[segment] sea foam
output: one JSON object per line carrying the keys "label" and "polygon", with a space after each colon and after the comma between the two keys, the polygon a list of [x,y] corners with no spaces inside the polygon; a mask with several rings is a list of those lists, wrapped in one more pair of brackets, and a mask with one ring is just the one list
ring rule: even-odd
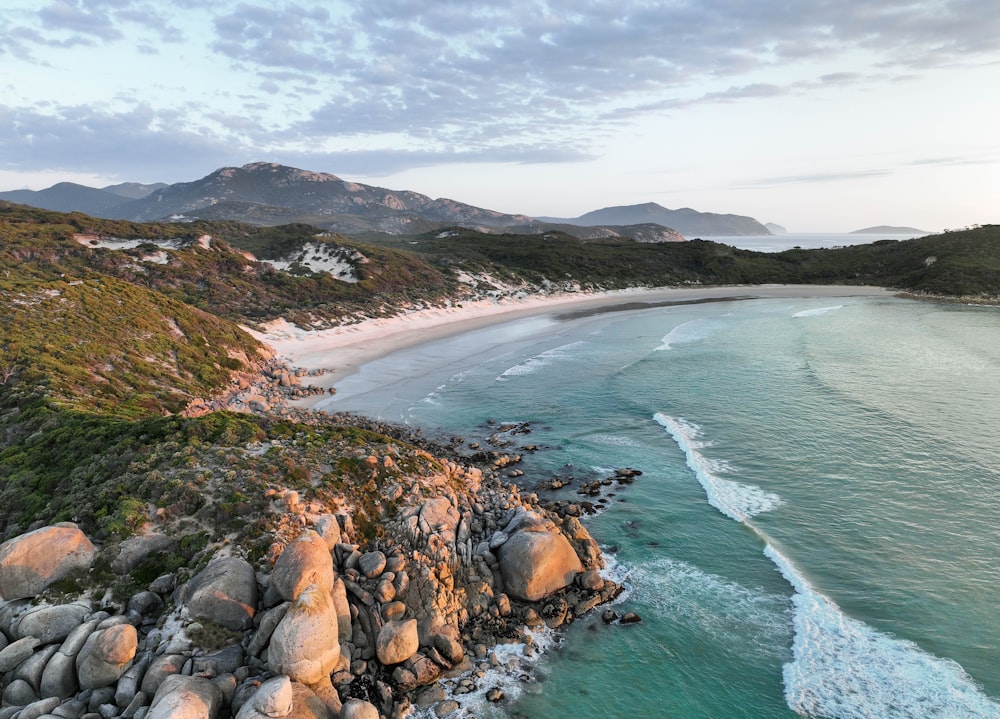
{"label": "sea foam", "polygon": [[843,305],[837,305],[835,306],[811,309],[798,312],[793,315],[793,318],[802,318],[823,315],[843,308]]}
{"label": "sea foam", "polygon": [[661,345],[655,348],[656,351],[666,351],[671,349],[676,345],[690,343],[710,336],[715,330],[718,321],[707,318],[693,320],[683,323],[675,327],[661,339]]}
{"label": "sea foam", "polygon": [[742,522],[762,512],[772,510],[783,504],[780,496],[753,485],[744,484],[721,478],[720,474],[731,471],[731,467],[725,462],[708,458],[698,450],[706,446],[700,439],[701,431],[699,426],[681,419],[658,413],[653,418],[667,430],[686,456],[688,466],[693,472],[705,491],[709,504],[735,521]]}
{"label": "sea foam", "polygon": [[844,614],[834,602],[816,590],[784,555],[768,543],[764,551],[795,590],[793,623],[794,629],[793,660],[784,666],[785,698],[790,708],[801,715],[845,719],[972,719],[1000,717],[1000,706],[989,699],[957,663],[931,655],[912,642],[890,636]]}
{"label": "sea foam", "polygon": [[574,350],[588,343],[581,340],[557,347],[543,352],[507,369],[497,377],[497,381],[505,381],[513,377],[532,374],[545,367],[557,361],[571,358]]}

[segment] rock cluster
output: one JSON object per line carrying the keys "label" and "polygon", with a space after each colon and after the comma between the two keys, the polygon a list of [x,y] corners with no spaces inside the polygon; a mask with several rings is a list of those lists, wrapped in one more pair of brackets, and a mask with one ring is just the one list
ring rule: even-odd
{"label": "rock cluster", "polygon": [[[360,545],[349,509],[339,508],[338,513],[306,511],[294,496],[286,505],[297,507],[288,537],[278,537],[263,565],[255,566],[228,547],[207,558],[192,573],[160,577],[119,605],[106,594],[55,605],[36,595],[69,573],[86,571],[98,551],[76,526],[63,524],[30,532],[0,546],[0,692],[0,718],[126,719],[391,718],[410,716],[417,707],[433,707],[441,717],[454,707],[439,683],[446,677],[454,694],[481,691],[492,701],[502,701],[503,691],[478,684],[485,670],[500,661],[489,650],[500,641],[530,641],[525,625],[560,626],[616,595],[620,588],[600,575],[602,559],[596,543],[576,518],[545,512],[535,496],[503,484],[495,473],[443,461],[440,476],[418,478],[399,495],[397,512],[385,518],[376,538]],[[131,569],[157,542],[125,543],[108,565]]]}

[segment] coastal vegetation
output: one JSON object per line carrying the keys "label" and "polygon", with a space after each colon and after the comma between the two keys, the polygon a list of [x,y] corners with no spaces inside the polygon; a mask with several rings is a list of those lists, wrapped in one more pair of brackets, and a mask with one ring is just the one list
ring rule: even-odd
{"label": "coastal vegetation", "polygon": [[[100,629],[166,651],[178,645],[156,625],[185,622],[188,659],[198,663],[209,651],[238,649],[243,687],[225,701],[235,710],[271,674],[290,675],[298,664],[278,659],[283,618],[339,607],[323,621],[343,634],[324,637],[324,678],[299,677],[335,716],[342,700],[376,703],[386,717],[408,706],[406,692],[435,682],[444,669],[489,667],[488,646],[534,622],[556,627],[614,597],[621,588],[600,576],[601,552],[577,518],[590,502],[546,503],[506,482],[522,473],[510,442],[437,440],[361,417],[308,412],[285,402],[310,381],[279,361],[250,331],[282,318],[310,330],[421,308],[510,295],[636,287],[776,283],[876,284],[929,296],[985,302],[1000,299],[1000,227],[990,226],[913,240],[832,249],[758,253],[704,240],[646,245],[617,237],[584,241],[556,231],[542,235],[484,234],[459,228],[420,235],[343,237],[303,224],[261,228],[234,222],[142,223],[97,219],[0,203],[0,530],[9,542],[30,541],[37,530],[93,537],[100,549],[79,553],[90,561],[45,586],[19,591],[0,631],[27,622],[11,614],[40,602],[82,619],[89,606],[121,615],[141,597],[143,609]],[[331,586],[282,589],[280,562],[317,541]],[[223,611],[199,609],[199,581],[216,597],[222,569],[247,577],[236,623]],[[20,685],[3,691],[5,702],[71,702],[89,670],[42,698]],[[387,653],[382,632],[407,634],[405,653]],[[40,666],[64,650],[53,643],[24,659]],[[309,263],[335,255],[350,281]],[[118,712],[151,697],[126,692],[119,682]],[[561,557],[552,572],[527,557]],[[227,398],[236,392],[251,398],[237,412]],[[139,677],[149,661],[137,659]]]}

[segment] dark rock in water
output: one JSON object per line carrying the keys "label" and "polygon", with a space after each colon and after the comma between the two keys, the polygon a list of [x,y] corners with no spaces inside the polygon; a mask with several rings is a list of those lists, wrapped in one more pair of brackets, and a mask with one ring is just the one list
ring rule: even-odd
{"label": "dark rock in water", "polygon": [[607,609],[602,612],[601,619],[606,624],[610,624],[617,620],[619,615],[613,609]]}
{"label": "dark rock in water", "polygon": [[636,624],[642,621],[641,617],[637,614],[633,612],[627,612],[622,616],[620,620],[620,624],[626,625],[631,624]]}
{"label": "dark rock in water", "polygon": [[493,687],[486,692],[486,699],[493,703],[497,703],[503,700],[505,697],[503,690],[498,687]]}

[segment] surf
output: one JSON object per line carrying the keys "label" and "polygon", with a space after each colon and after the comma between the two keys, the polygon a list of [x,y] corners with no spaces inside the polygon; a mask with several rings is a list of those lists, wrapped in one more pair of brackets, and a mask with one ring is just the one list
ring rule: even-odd
{"label": "surf", "polygon": [[792,659],[783,666],[784,695],[789,708],[803,716],[837,719],[995,719],[1000,716],[1000,706],[991,700],[957,662],[932,655],[913,642],[887,635],[844,613],[834,601],[817,590],[787,556],[774,547],[767,535],[750,521],[756,515],[782,505],[782,498],[759,487],[723,479],[717,475],[733,470],[726,461],[708,458],[700,450],[711,444],[705,441],[699,425],[658,412],[653,419],[667,430],[686,457],[688,467],[704,489],[709,504],[728,517],[749,527],[765,544],[764,555],[772,561],[795,592],[792,599]]}

